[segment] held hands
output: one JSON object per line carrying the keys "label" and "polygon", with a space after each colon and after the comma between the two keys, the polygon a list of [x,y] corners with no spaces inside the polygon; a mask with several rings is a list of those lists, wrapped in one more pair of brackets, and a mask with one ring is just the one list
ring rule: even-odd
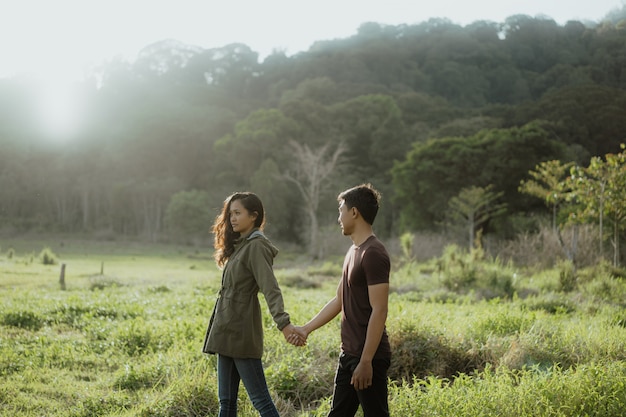
{"label": "held hands", "polygon": [[295,346],[302,347],[306,345],[307,337],[308,335],[305,330],[301,327],[297,327],[292,324],[290,324],[285,327],[282,330],[284,336],[286,341],[291,344]]}

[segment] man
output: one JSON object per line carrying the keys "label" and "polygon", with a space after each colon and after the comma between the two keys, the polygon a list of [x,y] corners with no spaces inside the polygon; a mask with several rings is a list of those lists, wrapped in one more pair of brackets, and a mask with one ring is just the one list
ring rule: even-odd
{"label": "man", "polygon": [[390,258],[384,246],[373,233],[372,225],[378,211],[381,194],[369,184],[363,184],[339,193],[339,221],[343,234],[350,237],[353,243],[345,256],[342,275],[335,297],[328,302],[313,319],[297,330],[305,340],[310,333],[326,324],[341,312],[341,352],[335,376],[332,406],[329,417],[354,416],[360,404],[365,417],[389,417],[387,393],[387,372],[390,365],[391,352],[385,325],[388,309]]}

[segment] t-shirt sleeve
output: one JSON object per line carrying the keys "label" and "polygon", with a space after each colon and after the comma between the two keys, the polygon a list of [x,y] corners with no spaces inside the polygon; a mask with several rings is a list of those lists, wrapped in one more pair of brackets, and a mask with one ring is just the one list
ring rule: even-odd
{"label": "t-shirt sleeve", "polygon": [[389,283],[390,267],[390,260],[387,252],[383,249],[376,247],[371,247],[365,252],[362,263],[366,278],[367,285],[373,285],[385,283]]}

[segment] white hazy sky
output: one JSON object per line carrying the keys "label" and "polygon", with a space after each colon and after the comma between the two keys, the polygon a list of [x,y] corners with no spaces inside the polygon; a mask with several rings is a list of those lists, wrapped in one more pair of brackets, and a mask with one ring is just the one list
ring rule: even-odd
{"label": "white hazy sky", "polygon": [[153,42],[169,38],[206,48],[220,47],[233,42],[245,43],[260,54],[261,60],[275,49],[285,50],[288,55],[307,50],[315,41],[350,37],[363,22],[376,22],[384,24],[416,24],[434,17],[445,17],[462,26],[480,19],[502,22],[509,16],[516,14],[546,15],[562,25],[569,20],[585,20],[598,21],[610,11],[621,6],[625,0],[440,0],[432,1],[406,0],[319,0],[313,1],[281,0],[123,0],[0,0],[0,78],[19,72],[45,73],[54,77],[78,77],[84,67],[103,62],[117,56],[133,59],[141,48]]}

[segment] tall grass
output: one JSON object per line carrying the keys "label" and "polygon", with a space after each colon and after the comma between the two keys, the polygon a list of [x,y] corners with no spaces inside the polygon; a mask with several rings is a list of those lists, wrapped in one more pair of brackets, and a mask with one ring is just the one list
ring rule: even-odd
{"label": "tall grass", "polygon": [[[558,269],[530,271],[451,247],[444,256],[421,263],[412,258],[394,268],[387,326],[394,354],[389,374],[390,406],[393,416],[618,416],[626,406],[626,322],[623,275],[602,265],[577,271],[574,288],[562,288]],[[114,249],[106,243],[72,251],[73,243],[67,241],[63,247],[49,246],[67,267],[66,290],[59,289],[57,265],[23,261],[36,251],[22,242],[10,242],[18,251],[0,258],[0,416],[215,416],[218,408],[215,357],[200,353],[205,328],[219,285],[219,272],[210,261],[190,248],[165,247]],[[324,416],[328,412],[334,373],[339,351],[339,323],[337,319],[310,335],[307,347],[299,349],[287,344],[267,313],[264,362],[269,387],[282,416]],[[334,295],[341,267],[339,258],[316,264],[278,263],[277,272],[288,311],[297,325],[308,320]],[[240,416],[257,415],[242,386],[240,393]],[[91,286],[95,278],[113,280],[117,285]],[[474,274],[471,283],[462,274]],[[104,274],[99,273],[104,258]]]}

